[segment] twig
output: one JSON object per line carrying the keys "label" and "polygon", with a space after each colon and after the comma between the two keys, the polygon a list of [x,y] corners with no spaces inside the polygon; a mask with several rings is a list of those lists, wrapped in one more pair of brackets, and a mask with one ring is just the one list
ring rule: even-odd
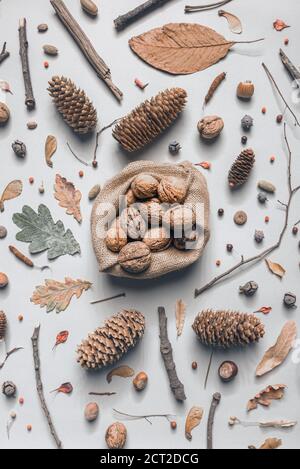
{"label": "twig", "polygon": [[293,64],[287,56],[282,49],[280,49],[279,54],[282,62],[285,67],[289,73],[293,80],[299,81],[300,79],[300,72],[297,67]]}
{"label": "twig", "polygon": [[23,347],[18,347],[14,348],[8,352],[7,351],[6,356],[2,363],[0,365],[0,371],[3,368],[6,362],[11,355],[20,350],[23,350]]}
{"label": "twig", "polygon": [[213,449],[213,428],[214,420],[216,409],[218,406],[220,402],[221,398],[221,394],[217,392],[213,394],[213,396],[211,404],[208,418],[207,429],[207,449]]}
{"label": "twig", "polygon": [[287,108],[293,117],[295,121],[295,125],[296,125],[300,126],[300,123],[296,115],[288,104],[282,93],[277,84],[274,78],[268,68],[263,62],[262,65],[268,77],[271,81],[275,87],[279,95],[285,104]]}
{"label": "twig", "polygon": [[279,235],[278,241],[273,245],[263,251],[259,254],[249,258],[245,259],[244,256],[241,256],[241,261],[220,275],[215,277],[209,282],[205,285],[199,289],[195,289],[195,297],[197,297],[207,290],[211,288],[218,283],[223,279],[241,267],[248,264],[252,264],[258,261],[264,260],[269,254],[278,249],[281,245],[283,238],[288,227],[290,207],[292,202],[293,197],[300,188],[300,186],[292,187],[292,183],[291,179],[292,175],[291,170],[292,172],[291,164],[292,166],[292,155],[290,147],[288,141],[286,133],[286,123],[284,123],[284,138],[288,152],[288,190],[289,194],[288,201],[285,205],[286,205],[284,224],[282,229]]}
{"label": "twig", "polygon": [[85,161],[80,158],[73,150],[68,142],[67,141],[67,145],[70,151],[73,155],[78,161],[86,166],[89,166],[89,164]]}
{"label": "twig", "polygon": [[114,299],[120,298],[121,297],[125,297],[126,295],[126,293],[121,293],[110,297],[98,300],[96,300],[89,303],[92,304],[96,304],[108,301]]}
{"label": "twig", "polygon": [[125,413],[117,410],[118,409],[114,409],[112,410],[120,416],[126,417],[133,420],[139,420],[144,419],[149,423],[152,425],[152,422],[148,419],[153,418],[165,418],[169,421],[175,416],[172,414],[158,414],[138,415],[134,415]]}
{"label": "twig", "polygon": [[120,31],[124,29],[129,25],[150,12],[166,3],[171,0],[148,0],[125,14],[121,15],[114,20],[114,25],[117,31]]}
{"label": "twig", "polygon": [[89,395],[96,396],[110,396],[115,395],[118,393],[114,392],[89,392]]}
{"label": "twig", "polygon": [[204,389],[206,389],[207,384],[210,371],[212,363],[214,351],[213,348],[210,355],[210,357],[209,361],[206,375],[204,385]]}
{"label": "twig", "polygon": [[21,18],[19,22],[19,41],[20,47],[19,52],[21,60],[24,83],[25,89],[25,103],[26,107],[30,110],[35,108],[35,102],[32,85],[29,65],[28,54],[28,44],[26,26],[26,18]]}
{"label": "twig", "polygon": [[87,36],[72,15],[62,0],[50,0],[50,1],[60,20],[71,35],[78,46],[95,71],[98,77],[102,79],[117,99],[121,101],[124,94],[116,87],[112,81],[110,69],[97,52]]}
{"label": "twig", "polygon": [[160,335],[159,333],[160,341],[160,349],[161,353],[168,376],[171,389],[175,397],[179,401],[184,401],[186,398],[183,384],[179,379],[176,370],[176,368],[173,357],[173,353],[171,344],[168,338],[167,323],[167,318],[163,306],[158,308],[159,319],[159,323]]}
{"label": "twig", "polygon": [[203,107],[208,104],[209,100],[210,101],[217,89],[226,77],[226,73],[224,72],[223,72],[217,76],[213,81],[211,84],[207,93],[204,100]]}
{"label": "twig", "polygon": [[8,58],[10,54],[6,49],[6,42],[4,42],[2,50],[0,54],[0,64],[7,58]]}
{"label": "twig", "polygon": [[294,222],[294,226],[298,226],[296,225],[300,224],[300,220],[298,220],[295,224]]}
{"label": "twig", "polygon": [[185,13],[189,13],[205,11],[213,9],[218,8],[225,5],[234,0],[224,0],[219,2],[203,5],[195,6],[191,6],[189,5],[185,6],[185,10],[184,11]]}
{"label": "twig", "polygon": [[240,425],[244,427],[252,427],[256,426],[262,428],[271,428],[286,429],[291,428],[297,425],[297,421],[291,420],[284,420],[262,421],[243,421],[238,418],[234,416],[235,417],[230,417],[228,422],[231,427],[235,426],[236,425]]}
{"label": "twig", "polygon": [[40,362],[39,351],[39,340],[40,326],[37,326],[34,330],[33,334],[31,338],[32,343],[34,364],[35,372],[36,386],[41,405],[49,426],[51,434],[55,441],[57,448],[60,449],[62,448],[62,443],[58,436],[45,400],[42,381],[41,378]]}

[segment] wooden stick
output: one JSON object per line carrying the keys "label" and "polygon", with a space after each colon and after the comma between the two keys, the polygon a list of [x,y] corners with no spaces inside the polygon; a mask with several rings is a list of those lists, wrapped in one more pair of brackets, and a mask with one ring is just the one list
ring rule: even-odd
{"label": "wooden stick", "polygon": [[37,326],[34,330],[31,340],[32,342],[33,354],[35,373],[36,382],[36,386],[41,405],[47,420],[50,430],[51,434],[55,441],[57,448],[60,449],[62,448],[62,443],[58,436],[56,431],[49,411],[45,400],[42,381],[41,378],[40,364],[39,349],[39,340],[40,326]]}
{"label": "wooden stick", "polygon": [[[294,65],[287,56],[281,48],[279,52],[281,60],[283,64],[289,73],[293,80],[300,80],[300,72],[296,66],[294,66]],[[297,82],[297,86],[299,87],[299,85]]]}
{"label": "wooden stick", "polygon": [[26,107],[30,110],[35,108],[35,102],[32,85],[29,65],[28,54],[28,46],[26,26],[26,18],[21,18],[19,22],[19,41],[20,47],[19,52],[21,59],[23,76],[25,89],[25,103]]}
{"label": "wooden stick", "polygon": [[10,54],[6,49],[6,42],[4,42],[2,50],[0,54],[0,64],[7,58],[8,58]]}
{"label": "wooden stick", "polygon": [[169,379],[171,389],[175,397],[179,401],[184,401],[186,398],[183,384],[179,379],[176,370],[176,368],[173,357],[173,353],[171,344],[168,338],[167,323],[167,318],[165,312],[165,308],[159,306],[158,311],[159,315],[160,341],[160,349],[161,353],[165,366]]}
{"label": "wooden stick", "polygon": [[123,94],[112,82],[110,69],[96,51],[89,39],[80,26],[71,14],[62,0],[50,0],[53,7],[60,20],[69,32],[80,49],[99,77],[103,80],[114,95],[120,102],[122,100]]}
{"label": "wooden stick", "polygon": [[122,297],[125,297],[126,295],[125,291],[124,293],[122,293],[106,298],[98,300],[95,300],[91,302],[89,303],[93,305],[96,304],[101,303],[115,299]]}
{"label": "wooden stick", "polygon": [[217,392],[217,393],[213,394],[213,396],[210,408],[207,427],[207,449],[213,449],[213,430],[214,420],[216,409],[218,406],[220,402],[221,398],[221,394]]}
{"label": "wooden stick", "polygon": [[150,12],[166,3],[171,0],[148,0],[125,14],[121,15],[114,20],[114,25],[117,31],[120,31],[124,29],[129,25]]}
{"label": "wooden stick", "polygon": [[186,5],[185,8],[184,12],[186,13],[190,13],[197,12],[206,11],[221,7],[222,6],[226,5],[226,4],[231,2],[233,0],[223,0],[215,3],[194,6]]}

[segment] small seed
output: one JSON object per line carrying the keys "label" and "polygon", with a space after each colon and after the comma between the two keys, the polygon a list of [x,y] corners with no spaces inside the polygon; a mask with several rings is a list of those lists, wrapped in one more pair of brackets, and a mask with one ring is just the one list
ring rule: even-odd
{"label": "small seed", "polygon": [[27,431],[30,432],[32,431],[32,425],[30,424],[29,423],[26,427]]}
{"label": "small seed", "polygon": [[91,402],[86,405],[84,412],[85,419],[89,422],[92,422],[96,420],[99,414],[99,407],[97,403],[95,402]]}
{"label": "small seed", "polygon": [[32,130],[36,129],[38,125],[37,122],[33,121],[29,121],[27,124],[27,128],[30,130]]}
{"label": "small seed", "polygon": [[7,231],[6,227],[2,226],[0,226],[0,239],[2,239],[6,237],[7,235]]}
{"label": "small seed", "polygon": [[195,370],[198,368],[198,365],[196,361],[193,361],[192,364],[192,369]]}
{"label": "small seed", "polygon": [[268,181],[264,180],[260,180],[257,185],[259,189],[264,190],[264,191],[269,193],[273,193],[277,190],[276,189],[275,185]]}
{"label": "small seed", "polygon": [[81,5],[83,10],[87,13],[92,16],[97,16],[98,12],[98,8],[96,4],[91,0],[80,0]]}
{"label": "small seed", "polygon": [[263,241],[265,236],[263,231],[261,230],[255,230],[254,238],[257,243],[261,243]]}
{"label": "small seed", "polygon": [[180,143],[176,141],[172,141],[169,145],[169,152],[174,155],[178,154],[181,149],[181,147]]}
{"label": "small seed", "polygon": [[261,113],[262,112],[264,114],[266,114],[266,110],[267,112],[266,107],[262,107]]}
{"label": "small seed", "polygon": [[279,114],[278,116],[277,114],[276,121],[279,125],[281,123],[283,119],[283,115],[281,114]]}
{"label": "small seed", "polygon": [[32,177],[29,177],[29,183],[32,184],[34,183],[34,177],[30,176]]}
{"label": "small seed", "polygon": [[48,29],[48,25],[44,23],[40,24],[39,24],[37,28],[38,30],[38,32],[42,33],[47,31]]}
{"label": "small seed", "polygon": [[289,308],[294,308],[296,307],[296,303],[297,299],[295,294],[291,293],[285,293],[283,301],[286,307],[287,306]]}
{"label": "small seed", "polygon": [[176,421],[171,421],[170,424],[172,430],[175,430],[177,428],[177,424]]}
{"label": "small seed", "polygon": [[223,208],[219,208],[218,210],[218,214],[221,218],[224,214],[224,209]]}
{"label": "small seed", "polygon": [[148,377],[146,373],[145,372],[141,372],[137,374],[133,380],[133,384],[134,388],[138,391],[140,391],[144,390],[146,386],[148,381]]}
{"label": "small seed", "polygon": [[221,264],[221,261],[220,260],[216,260],[216,265],[218,268]]}
{"label": "small seed", "polygon": [[22,322],[24,318],[22,314],[19,314],[18,317],[18,321],[21,322]]}
{"label": "small seed", "polygon": [[247,136],[242,136],[241,139],[241,143],[245,145],[246,144],[248,139]]}
{"label": "small seed", "polygon": [[227,243],[226,248],[228,252],[232,252],[233,250],[233,245],[232,244],[228,244]]}
{"label": "small seed", "polygon": [[247,221],[247,216],[246,212],[242,211],[239,211],[235,213],[234,218],[234,222],[238,225],[244,225]]}
{"label": "small seed", "polygon": [[43,66],[44,64],[44,68],[47,68],[45,69],[49,68],[49,62],[48,61],[44,61]]}
{"label": "small seed", "polygon": [[269,223],[270,219],[270,217],[269,216],[265,216],[265,220],[264,218],[265,222],[265,223]]}
{"label": "small seed", "polygon": [[55,56],[58,54],[58,49],[54,46],[47,44],[46,43],[43,47],[44,53],[48,55]]}
{"label": "small seed", "polygon": [[297,235],[299,230],[297,226],[294,226],[292,230],[292,233],[295,235]]}
{"label": "small seed", "polygon": [[84,176],[84,172],[81,170],[80,169],[79,173],[78,173],[80,178],[82,178]]}

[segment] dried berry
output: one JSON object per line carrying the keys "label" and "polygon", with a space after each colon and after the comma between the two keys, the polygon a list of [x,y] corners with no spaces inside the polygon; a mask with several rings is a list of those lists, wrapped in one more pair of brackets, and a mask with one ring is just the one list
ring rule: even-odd
{"label": "dried berry", "polygon": [[296,306],[296,301],[297,299],[295,294],[289,292],[284,295],[284,297],[283,301],[286,307],[287,306],[289,308],[295,308]]}
{"label": "dried berry", "polygon": [[24,399],[25,398],[21,397],[19,399],[19,404],[22,405],[24,404]]}
{"label": "dried berry", "polygon": [[266,110],[267,112],[266,107],[262,107],[261,113],[262,112],[264,114],[266,114]]}
{"label": "dried berry", "polygon": [[247,136],[242,136],[241,138],[241,142],[244,146],[246,144],[248,140]]}
{"label": "dried berry", "polygon": [[3,383],[2,388],[2,392],[6,397],[10,398],[15,396],[17,390],[16,386],[13,382],[9,381],[7,381]]}
{"label": "dried berry", "polygon": [[29,177],[29,183],[32,184],[34,183],[34,177],[30,176],[32,177]]}
{"label": "dried berry", "polygon": [[26,427],[27,431],[30,432],[32,431],[32,425],[30,424],[29,423]]}
{"label": "dried berry", "polygon": [[218,210],[218,214],[221,218],[224,214],[224,209],[223,208],[219,208]]}
{"label": "dried berry", "polygon": [[96,420],[99,414],[99,407],[97,403],[95,402],[90,402],[85,406],[84,415],[85,419],[89,422],[92,422]]}
{"label": "dried berry", "polygon": [[84,175],[84,173],[81,169],[78,174],[81,179]]}
{"label": "dried berry", "polygon": [[269,223],[270,219],[270,217],[269,216],[265,216],[265,220],[264,218],[265,222],[265,223]]}
{"label": "dried berry", "polygon": [[221,261],[220,260],[216,260],[216,265],[218,268],[221,264]]}
{"label": "dried berry", "polygon": [[297,226],[293,226],[292,233],[295,235],[297,235],[299,230]]}
{"label": "dried berry", "polygon": [[289,44],[289,39],[287,38],[284,39],[284,44],[287,45]]}
{"label": "dried berry", "polygon": [[44,68],[47,68],[45,69],[49,68],[49,62],[48,61],[44,61],[43,66],[44,64]]}
{"label": "dried berry", "polygon": [[247,131],[250,130],[253,125],[253,119],[250,115],[246,115],[242,118],[241,122],[242,128]]}
{"label": "dried berry", "polygon": [[196,361],[193,361],[192,364],[192,369],[195,370],[198,368],[198,365]]}
{"label": "dried berry", "polygon": [[234,222],[238,225],[244,225],[247,221],[247,214],[243,211],[239,211],[235,213],[234,218]]}
{"label": "dried berry", "polygon": [[249,281],[244,285],[239,287],[239,292],[245,294],[245,296],[253,296],[256,292],[258,289],[258,284],[254,281]]}
{"label": "dried berry", "polygon": [[226,248],[228,252],[232,252],[233,250],[233,245],[232,244],[228,244],[227,243]]}
{"label": "dried berry", "polygon": [[0,226],[0,239],[2,239],[6,237],[7,235],[7,231],[6,227],[2,226]]}
{"label": "dried berry", "polygon": [[133,380],[133,384],[134,388],[138,391],[140,391],[144,390],[146,386],[148,381],[148,377],[146,373],[145,372],[141,372],[137,374]]}
{"label": "dried berry", "polygon": [[10,418],[13,420],[15,420],[17,416],[17,415],[15,411],[11,411],[10,414]]}
{"label": "dried berry", "polygon": [[265,236],[263,231],[261,230],[255,230],[254,238],[257,243],[261,243],[263,241]]}
{"label": "dried berry", "polygon": [[0,288],[4,288],[8,285],[9,281],[9,280],[6,274],[2,272],[0,272]]}
{"label": "dried berry", "polygon": [[125,445],[127,437],[127,430],[124,424],[120,422],[116,422],[111,425],[107,429],[105,437],[106,443],[109,449],[122,449]]}
{"label": "dried berry", "polygon": [[174,155],[178,154],[181,149],[181,147],[180,143],[176,141],[172,141],[169,145],[168,148],[170,153]]}
{"label": "dried berry", "polygon": [[177,426],[177,425],[176,421],[171,421],[170,424],[170,426],[172,430],[176,430]]}
{"label": "dried berry", "polygon": [[45,191],[44,184],[42,183],[39,188],[38,190],[40,194],[44,194]]}
{"label": "dried berry", "polygon": [[259,194],[258,192],[257,198],[259,202],[259,203],[264,204],[267,200],[268,202],[268,199],[266,195],[264,193],[260,192]]}
{"label": "dried berry", "polygon": [[279,125],[281,123],[283,119],[283,115],[281,114],[279,114],[278,116],[277,114],[276,121]]}
{"label": "dried berry", "polygon": [[270,162],[273,163],[275,162],[275,157],[273,154],[270,158]]}
{"label": "dried berry", "polygon": [[18,316],[18,321],[21,322],[22,322],[24,318],[22,314],[21,314],[19,315]]}
{"label": "dried berry", "polygon": [[96,169],[98,166],[98,161],[94,159],[92,162],[93,169],[94,167]]}
{"label": "dried berry", "polygon": [[220,379],[224,382],[229,382],[235,378],[238,373],[238,367],[234,362],[230,361],[224,361],[220,366],[218,370],[218,372]]}
{"label": "dried berry", "polygon": [[16,155],[17,156],[21,158],[24,158],[26,154],[26,145],[22,142],[18,140],[15,140],[12,145],[12,148],[14,152]]}

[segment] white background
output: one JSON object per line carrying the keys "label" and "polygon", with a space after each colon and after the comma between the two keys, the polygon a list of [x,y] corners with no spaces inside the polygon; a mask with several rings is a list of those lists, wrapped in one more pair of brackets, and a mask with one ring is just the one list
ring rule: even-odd
{"label": "white background", "polygon": [[[253,255],[276,241],[285,215],[276,200],[287,200],[286,153],[282,135],[283,127],[276,124],[275,117],[283,109],[261,66],[263,60],[268,66],[291,103],[291,82],[277,55],[281,46],[296,64],[298,59],[300,10],[296,0],[248,1],[237,0],[225,7],[242,19],[244,31],[241,37],[230,34],[225,18],[218,18],[217,10],[189,15],[183,13],[185,1],[175,0],[140,20],[121,33],[116,33],[113,27],[114,18],[139,4],[141,0],[100,1],[100,14],[95,20],[81,11],[79,0],[65,2],[111,68],[113,80],[124,92],[123,104],[119,105],[103,83],[98,78],[56,16],[48,0],[3,0],[0,4],[0,42],[6,41],[11,55],[0,67],[0,78],[9,81],[14,94],[5,96],[12,113],[9,124],[0,130],[1,189],[12,179],[21,178],[24,183],[23,196],[7,203],[0,220],[8,229],[8,237],[1,241],[0,270],[6,272],[10,279],[9,287],[0,292],[1,308],[7,313],[9,324],[7,347],[23,346],[24,350],[11,357],[0,374],[0,381],[11,380],[18,385],[18,395],[25,398],[24,407],[0,394],[0,446],[7,448],[54,448],[36,393],[30,336],[36,324],[41,323],[40,340],[42,371],[45,393],[57,430],[65,448],[105,448],[104,436],[106,427],[117,419],[113,414],[112,408],[135,414],[168,412],[177,414],[178,429],[174,433],[166,420],[128,422],[128,448],[206,448],[206,422],[211,397],[214,391],[222,392],[222,401],[217,411],[214,438],[216,448],[246,448],[250,444],[259,445],[269,436],[282,438],[284,448],[299,448],[300,425],[291,430],[262,430],[258,428],[229,428],[227,422],[230,415],[250,420],[283,418],[299,419],[299,367],[291,362],[291,355],[280,368],[260,379],[255,379],[254,371],[265,350],[274,343],[285,321],[292,318],[299,322],[298,310],[286,310],[281,303],[285,291],[299,292],[299,258],[298,239],[292,235],[290,227],[280,250],[272,254],[271,259],[284,265],[287,272],[282,282],[271,274],[263,263],[239,273],[195,300],[193,290],[238,261],[240,254]],[[201,169],[207,178],[211,197],[211,239],[201,260],[189,269],[158,280],[143,282],[118,280],[99,274],[90,239],[90,204],[86,196],[93,183],[104,183],[134,158],[165,162],[210,160],[212,168],[209,172]],[[48,79],[54,74],[70,77],[91,97],[98,111],[101,126],[123,115],[145,99],[168,87],[181,86],[187,90],[188,102],[185,111],[177,123],[153,144],[135,156],[124,154],[107,131],[101,138],[98,169],[87,168],[76,161],[66,147],[67,140],[87,161],[93,152],[94,138],[79,141],[62,121],[46,91]],[[183,21],[204,23],[236,41],[266,37],[263,43],[234,46],[226,59],[206,70],[189,76],[170,76],[147,66],[128,47],[128,38],[166,23]],[[105,382],[106,371],[88,375],[76,362],[75,347],[85,336],[122,307],[135,307],[146,315],[146,332],[142,343],[122,361],[138,371],[145,370],[149,375],[149,385],[142,394],[135,393],[130,379],[115,378],[110,386]],[[62,219],[66,227],[71,229],[83,248],[81,257],[62,256],[52,264],[52,273],[29,270],[12,257],[7,246],[13,243],[27,253],[27,246],[14,240],[17,229],[10,218],[26,204],[36,209],[41,201],[50,208],[55,220]],[[216,353],[207,389],[202,388],[210,350],[200,346],[191,328],[195,315],[204,308],[230,309],[251,312],[264,305],[273,307],[272,313],[263,319],[266,326],[265,338],[257,345],[247,349]],[[78,300],[73,299],[66,312],[48,314],[29,300],[33,291],[48,275],[60,281],[67,276],[93,281],[93,287]],[[256,152],[256,164],[249,182],[238,192],[230,193],[227,183],[227,171],[241,149],[240,121],[245,112],[253,115],[255,124],[249,136],[249,144]],[[169,321],[169,335],[173,344],[178,373],[185,385],[187,400],[183,405],[176,403],[171,393],[159,350],[157,305],[165,305]],[[213,78],[224,70],[228,76],[207,108],[206,113],[222,115],[226,128],[217,142],[209,146],[199,140],[196,125],[201,116],[203,98]],[[23,16],[28,20],[29,56],[37,108],[29,114],[25,107],[22,75],[18,51],[18,19]],[[82,192],[83,222],[81,226],[58,205],[53,196],[53,185],[56,172],[72,181]],[[261,408],[246,416],[246,401],[267,385],[283,383],[288,386],[284,400],[273,403],[269,410]],[[90,391],[117,391],[117,396],[96,399],[100,406],[100,418],[92,425],[86,423],[82,415]],[[192,405],[204,406],[205,412],[203,423],[194,431],[192,443],[186,440],[184,434],[185,416]],[[217,367],[224,358],[236,361],[240,370],[238,377],[231,384],[222,384],[217,377]],[[257,203],[257,179],[266,178],[276,183],[277,191],[264,208]],[[179,297],[187,303],[187,319],[182,337],[176,340],[174,305]],[[296,185],[300,183],[299,141],[292,123],[289,119],[288,134],[294,157],[293,172]],[[56,135],[59,145],[52,170],[46,166],[44,159],[44,142],[48,134]],[[236,99],[236,86],[240,80],[253,80],[256,94],[248,104]],[[238,286],[254,278],[259,284],[259,292],[249,300],[238,294]],[[10,148],[14,138],[25,141],[29,152],[24,160],[17,159]],[[128,297],[105,304],[92,306],[89,301],[125,291]],[[75,386],[71,396],[48,393],[66,380]],[[237,209],[247,210],[248,224],[240,228],[234,225],[232,218]],[[65,329],[70,331],[69,341],[52,352],[56,334]],[[60,50],[57,58],[46,58],[41,50],[44,43],[56,45]],[[6,435],[6,422],[11,409],[18,413],[9,442]],[[280,33],[273,30],[272,23],[277,17],[285,20],[292,27]],[[175,139],[181,143],[182,150],[177,158],[168,154],[168,143]],[[265,243],[260,246],[253,242],[255,228],[266,230]],[[300,218],[299,193],[291,209],[291,224]],[[136,77],[150,84],[143,93],[132,83]],[[50,30],[44,35],[37,32],[37,24],[47,22]],[[39,127],[33,131],[27,130],[26,122],[35,119]],[[234,244],[234,253],[229,255],[225,248],[227,242]],[[219,206],[226,210],[223,220],[216,217]],[[46,191],[42,197],[37,191],[43,179]],[[37,257],[36,264],[46,264],[46,254]],[[191,371],[192,360],[198,361],[198,371]],[[273,166],[268,160],[273,153],[277,158]],[[21,312],[25,316],[22,324],[16,319]],[[47,71],[42,65],[45,59],[51,64]],[[265,215],[271,216],[269,226],[264,224]],[[267,115],[261,115],[261,106],[267,106]],[[35,178],[35,185],[28,184],[29,175]],[[285,37],[290,39],[289,47],[282,45]],[[215,259],[222,259],[221,267],[215,267]],[[28,423],[34,428],[30,434],[25,430]],[[78,170],[84,170],[84,179],[78,177]]]}

